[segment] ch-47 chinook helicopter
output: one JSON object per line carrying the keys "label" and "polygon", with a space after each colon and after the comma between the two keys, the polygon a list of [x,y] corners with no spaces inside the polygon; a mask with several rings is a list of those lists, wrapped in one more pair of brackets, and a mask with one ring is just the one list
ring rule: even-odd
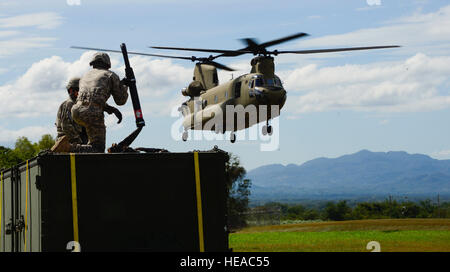
{"label": "ch-47 chinook helicopter", "polygon": [[[400,47],[396,45],[340,48],[327,49],[268,51],[267,47],[272,46],[295,39],[308,36],[306,33],[299,33],[263,43],[250,38],[240,40],[245,43],[246,47],[236,50],[168,47],[151,46],[155,49],[178,50],[201,52],[217,53],[218,55],[206,57],[189,57],[129,52],[131,54],[189,60],[196,62],[193,75],[193,81],[181,91],[183,95],[190,98],[179,107],[184,119],[183,123],[184,131],[182,138],[185,142],[188,137],[188,130],[212,130],[219,134],[230,130],[230,140],[233,144],[236,140],[235,131],[248,128],[257,123],[265,121],[266,125],[262,126],[262,133],[272,135],[273,129],[269,122],[280,113],[272,114],[271,108],[275,105],[279,111],[284,105],[287,97],[281,80],[275,73],[274,56],[281,54],[304,54],[334,52],[362,50],[390,48]],[[235,57],[245,54],[251,54],[255,56],[251,61],[251,71],[220,85],[218,80],[217,69],[229,71],[235,70],[215,61],[218,57]],[[259,109],[263,105],[266,109],[265,114],[259,114],[260,110],[256,111],[256,118],[249,118],[245,115],[245,121],[239,123],[236,119],[236,112],[231,113],[235,116],[227,118],[226,106],[239,106],[245,107],[252,105]],[[221,121],[219,126],[215,125],[206,128],[205,124],[214,118]],[[114,52],[120,51],[83,47],[74,48]]]}

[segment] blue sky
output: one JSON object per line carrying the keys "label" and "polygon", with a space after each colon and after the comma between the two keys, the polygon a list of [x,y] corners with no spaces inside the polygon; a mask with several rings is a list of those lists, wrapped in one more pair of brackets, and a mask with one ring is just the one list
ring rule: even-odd
{"label": "blue sky", "polygon": [[[288,100],[279,119],[279,147],[276,151],[264,152],[260,150],[261,141],[242,140],[232,144],[227,141],[177,141],[171,137],[171,128],[177,118],[170,116],[171,109],[183,101],[180,90],[189,84],[193,71],[191,62],[147,57],[132,57],[131,62],[134,67],[144,115],[147,125],[133,146],[163,147],[175,152],[209,149],[216,145],[239,156],[247,170],[269,163],[298,164],[319,157],[335,157],[365,149],[376,151],[402,150],[411,153],[423,153],[439,159],[450,159],[450,4],[446,1],[389,1],[383,0],[327,1],[191,1],[161,0],[145,1],[67,0],[15,1],[0,0],[0,130],[0,145],[13,146],[16,137],[26,136],[35,141],[44,133],[57,134],[54,124],[57,108],[66,97],[64,86],[70,77],[81,75],[89,69],[88,62],[92,52],[70,49],[72,45],[117,49],[122,42],[126,43],[129,50],[153,53],[191,56],[193,52],[156,51],[146,47],[152,45],[236,49],[243,47],[238,39],[248,37],[256,38],[263,42],[299,32],[310,33],[309,37],[289,42],[270,49],[301,49],[398,44],[403,47],[395,49],[310,55],[285,55],[276,57],[276,69],[288,93]],[[131,100],[119,109],[126,115],[121,125],[117,125],[113,117],[107,116],[107,145],[119,141],[135,128]],[[244,55],[237,58],[221,59],[222,63],[235,68],[234,77],[249,71],[251,56]],[[113,69],[122,77],[124,73],[121,55],[111,54]],[[230,72],[219,71],[220,82],[226,82],[233,76]]]}

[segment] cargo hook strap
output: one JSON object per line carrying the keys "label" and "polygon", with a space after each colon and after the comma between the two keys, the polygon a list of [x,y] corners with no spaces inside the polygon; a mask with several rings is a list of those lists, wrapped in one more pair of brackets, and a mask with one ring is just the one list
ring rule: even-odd
{"label": "cargo hook strap", "polygon": [[77,201],[76,182],[76,172],[75,155],[74,153],[70,153],[70,157],[71,175],[71,183],[72,201],[73,221],[73,225],[74,241],[79,243],[78,221]]}
{"label": "cargo hook strap", "polygon": [[205,252],[204,245],[203,222],[202,207],[201,195],[200,176],[199,159],[198,152],[194,152],[194,158],[195,174],[196,188],[197,206],[198,224],[199,244],[199,248],[200,252]]}

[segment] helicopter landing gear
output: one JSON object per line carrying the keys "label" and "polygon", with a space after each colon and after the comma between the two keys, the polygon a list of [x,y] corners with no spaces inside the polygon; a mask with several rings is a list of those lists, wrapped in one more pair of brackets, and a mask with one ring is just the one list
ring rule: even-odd
{"label": "helicopter landing gear", "polygon": [[271,125],[270,126],[268,121],[266,124],[266,126],[265,124],[262,128],[262,134],[265,135],[272,135],[273,131],[273,129]]}
{"label": "helicopter landing gear", "polygon": [[236,136],[235,132],[231,132],[230,137],[230,142],[233,143],[236,141]]}
{"label": "helicopter landing gear", "polygon": [[187,141],[188,137],[188,132],[186,131],[184,131],[182,135],[182,139],[183,141]]}

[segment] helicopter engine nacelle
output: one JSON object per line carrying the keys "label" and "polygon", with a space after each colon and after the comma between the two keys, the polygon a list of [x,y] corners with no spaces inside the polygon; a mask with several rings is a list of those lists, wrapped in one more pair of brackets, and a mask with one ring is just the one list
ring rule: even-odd
{"label": "helicopter engine nacelle", "polygon": [[202,82],[196,81],[194,81],[190,83],[188,87],[183,89],[182,92],[183,95],[192,97],[199,96],[201,92],[205,90],[205,89],[201,83]]}

